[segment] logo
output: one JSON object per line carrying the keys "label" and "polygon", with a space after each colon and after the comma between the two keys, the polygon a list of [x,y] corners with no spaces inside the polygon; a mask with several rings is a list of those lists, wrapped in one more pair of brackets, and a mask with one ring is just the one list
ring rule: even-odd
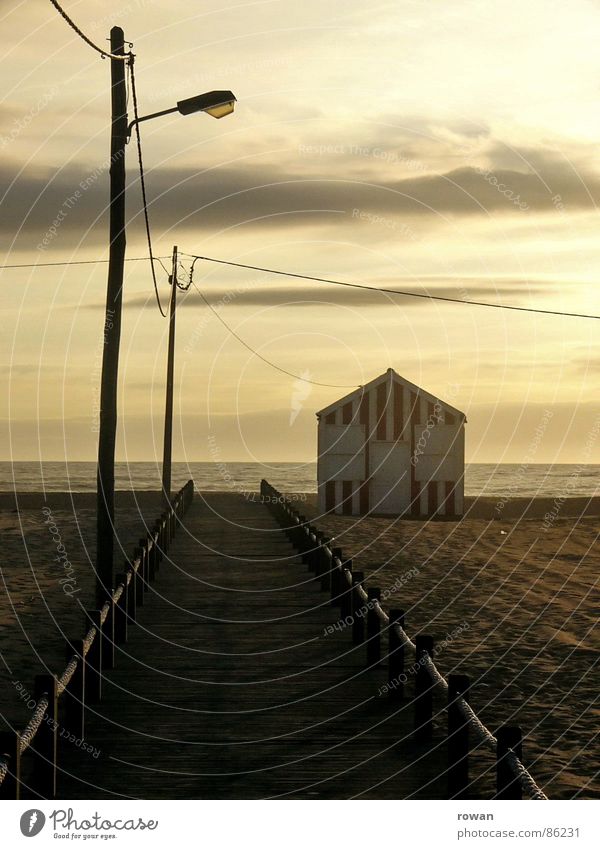
{"label": "logo", "polygon": [[312,387],[310,383],[311,375],[309,370],[305,369],[297,379],[293,382],[290,410],[290,418],[289,423],[291,427],[303,408],[303,403],[310,395],[312,391]]}
{"label": "logo", "polygon": [[27,837],[33,837],[39,834],[42,830],[45,824],[46,818],[43,812],[38,809],[31,809],[22,814],[20,821],[20,828],[23,835]]}

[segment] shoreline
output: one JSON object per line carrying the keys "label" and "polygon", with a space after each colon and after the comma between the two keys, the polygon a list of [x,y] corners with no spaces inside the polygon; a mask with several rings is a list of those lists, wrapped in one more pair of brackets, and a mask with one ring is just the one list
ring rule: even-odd
{"label": "shoreline", "polygon": [[[600,496],[572,496],[566,497],[558,496],[518,496],[506,498],[494,496],[465,496],[465,515],[459,520],[440,518],[443,522],[463,521],[468,519],[509,520],[542,519],[556,511],[557,517],[566,519],[600,517]],[[9,512],[40,509],[47,506],[62,510],[79,509],[95,509],[96,493],[87,491],[0,491],[0,511]],[[120,508],[140,507],[144,508],[159,507],[161,502],[161,490],[116,490],[115,495],[115,505]],[[305,500],[316,500],[316,492],[299,492],[293,494]],[[196,490],[197,496],[207,491],[236,494],[236,490],[229,489],[213,490]],[[417,524],[423,521],[406,516],[399,520]],[[389,520],[398,520],[392,515]]]}

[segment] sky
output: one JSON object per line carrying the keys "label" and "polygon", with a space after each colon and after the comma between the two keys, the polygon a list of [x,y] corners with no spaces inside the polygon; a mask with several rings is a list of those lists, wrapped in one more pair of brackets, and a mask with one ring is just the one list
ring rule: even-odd
{"label": "sky", "polygon": [[[111,25],[121,26],[133,46],[141,114],[156,112],[203,91],[231,88],[238,98],[235,114],[222,119],[176,113],[141,125],[154,250],[168,268],[174,243],[181,250],[181,277],[187,281],[193,254],[361,284],[548,310],[600,314],[599,163],[600,3],[485,0],[374,3],[277,0],[243,3],[148,0],[65,0],[64,7],[93,41],[105,46]],[[199,261],[194,267],[194,286],[179,298],[177,331],[175,460],[316,460],[316,411],[392,366],[400,374],[467,413],[467,460],[475,462],[600,462],[600,326],[597,321],[482,308],[344,288]],[[69,28],[47,0],[0,1],[0,65],[4,82],[0,105],[0,257],[3,265],[106,259],[111,67]],[[2,301],[2,459],[92,460],[95,456],[106,264],[67,267],[0,270]],[[157,309],[148,262],[126,265],[119,396],[119,459],[146,460],[161,456],[167,325]],[[135,150],[128,148],[127,257],[147,257]],[[270,367],[230,333],[223,321],[251,348],[296,378]],[[167,274],[158,266],[161,299],[169,298]],[[211,313],[195,287],[214,305]]]}

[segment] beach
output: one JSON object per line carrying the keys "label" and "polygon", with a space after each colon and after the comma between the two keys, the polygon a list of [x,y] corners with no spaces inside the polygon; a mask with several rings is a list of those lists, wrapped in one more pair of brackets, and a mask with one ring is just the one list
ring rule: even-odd
{"label": "beach", "polygon": [[[500,724],[518,724],[523,728],[526,765],[551,798],[600,798],[600,790],[595,775],[600,754],[596,731],[599,713],[597,700],[598,622],[597,580],[599,499],[567,499],[551,522],[546,518],[550,504],[544,499],[509,500],[498,512],[498,499],[471,499],[467,516],[461,521],[416,521],[371,517],[317,516],[315,494],[297,493],[295,506],[335,539],[355,568],[364,571],[367,584],[381,587],[385,608],[404,608],[408,634],[432,633],[438,646],[437,659],[442,673],[460,672],[471,676],[471,704],[492,731]],[[3,592],[0,597],[0,638],[3,661],[0,706],[5,717],[20,723],[30,716],[19,683],[31,692],[34,674],[47,671],[60,673],[64,667],[64,637],[83,635],[85,609],[94,605],[95,497],[92,493],[0,493]],[[118,492],[116,515],[119,549],[115,562],[125,559],[162,510],[159,492]]]}
{"label": "beach", "polygon": [[[548,500],[525,499],[496,511],[497,498],[469,502],[470,513],[461,521],[415,521],[368,517],[318,516],[313,494],[296,508],[314,520],[317,526],[332,537],[356,570],[364,571],[366,584],[381,587],[384,608],[404,608],[408,634],[430,633],[439,645],[438,662],[442,674],[457,673],[470,675],[472,706],[492,731],[501,724],[520,724],[524,735],[525,762],[550,798],[600,798],[597,770],[600,757],[598,687],[599,633],[598,572],[600,499],[566,499],[557,518],[548,523]],[[526,518],[519,518],[526,501]],[[583,505],[586,515],[578,518]]]}

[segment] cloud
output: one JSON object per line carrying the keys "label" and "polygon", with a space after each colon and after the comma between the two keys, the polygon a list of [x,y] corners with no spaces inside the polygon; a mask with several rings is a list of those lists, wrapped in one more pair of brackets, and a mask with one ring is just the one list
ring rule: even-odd
{"label": "cloud", "polygon": [[[254,306],[258,307],[279,306],[291,307],[338,306],[380,307],[390,305],[423,306],[423,299],[401,294],[393,295],[375,290],[377,285],[441,297],[455,298],[459,300],[477,300],[509,303],[511,299],[521,301],[526,298],[534,291],[543,294],[544,290],[553,286],[552,281],[530,282],[517,279],[513,281],[490,279],[449,279],[443,283],[437,278],[404,279],[400,283],[397,278],[390,278],[384,281],[368,281],[364,284],[370,286],[373,290],[316,283],[312,286],[301,283],[293,287],[270,285],[266,282],[258,288],[255,281],[247,285],[240,278],[229,288],[211,286],[208,298],[211,305],[217,309]],[[154,294],[132,296],[124,299],[123,304],[124,309],[140,309],[154,304]],[[202,305],[203,301],[198,291],[191,289],[186,293],[181,293],[178,302],[179,307]],[[79,307],[88,310],[103,311],[106,305],[100,301]],[[64,305],[64,309],[72,310],[72,305]]]}
{"label": "cloud", "polygon": [[[519,203],[536,212],[554,211],[556,194],[569,210],[593,210],[600,191],[598,175],[583,163],[578,169],[551,151],[529,151],[527,161],[534,170],[500,167],[493,165],[499,154],[492,149],[485,167],[467,165],[438,174],[416,174],[399,178],[390,163],[383,162],[380,175],[366,179],[356,173],[362,166],[343,157],[339,163],[323,157],[295,159],[293,177],[285,155],[280,164],[226,165],[204,171],[191,168],[156,168],[147,174],[151,221],[157,238],[177,228],[217,231],[243,228],[263,232],[277,228],[317,228],[326,224],[348,230],[372,222],[374,238],[380,229],[397,239],[404,219],[428,217],[431,224],[444,217],[462,216],[519,215]],[[101,243],[106,239],[108,187],[107,162],[89,166],[69,164],[57,171],[29,168],[11,185],[14,172],[7,163],[0,167],[0,193],[4,196],[0,232],[10,236],[21,228],[24,239],[34,246],[46,237],[52,249],[78,243],[83,238]],[[139,184],[131,166],[128,199],[129,226],[135,235],[142,233]]]}

